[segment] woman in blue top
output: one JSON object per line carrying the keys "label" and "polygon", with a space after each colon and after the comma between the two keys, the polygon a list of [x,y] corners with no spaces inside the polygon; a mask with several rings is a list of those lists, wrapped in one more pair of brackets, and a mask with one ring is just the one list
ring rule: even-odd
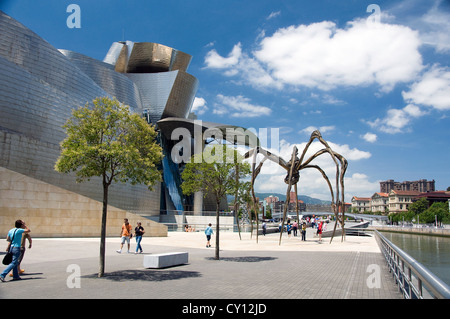
{"label": "woman in blue top", "polygon": [[21,251],[21,242],[23,233],[29,233],[30,229],[24,224],[26,223],[21,220],[17,220],[15,223],[15,228],[11,229],[8,233],[7,238],[8,243],[9,241],[8,247],[6,251],[11,251],[13,255],[12,261],[7,267],[0,275],[0,279],[3,283],[7,274],[13,269],[13,280],[20,280],[19,274],[17,268],[20,259]]}
{"label": "woman in blue top", "polygon": [[290,221],[288,221],[286,228],[288,235],[289,239],[291,237],[292,225],[291,226]]}
{"label": "woman in blue top", "polygon": [[211,247],[210,242],[211,236],[213,233],[212,226],[211,228],[211,224],[210,222],[208,226],[205,230],[205,233],[207,238],[207,242],[206,247]]}

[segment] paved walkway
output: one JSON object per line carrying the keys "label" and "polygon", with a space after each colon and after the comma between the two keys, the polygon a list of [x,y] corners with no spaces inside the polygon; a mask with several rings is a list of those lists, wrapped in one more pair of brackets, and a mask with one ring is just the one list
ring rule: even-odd
{"label": "paved walkway", "polygon": [[[105,278],[97,278],[99,259],[99,238],[81,238],[33,239],[33,248],[27,250],[22,265],[26,272],[20,281],[12,281],[8,276],[6,282],[0,284],[0,298],[29,298],[36,299],[81,298],[134,299],[139,298],[162,299],[303,299],[309,298],[320,299],[400,299],[399,294],[374,238],[347,236],[343,243],[340,238],[335,238],[331,244],[329,237],[318,244],[318,238],[308,232],[306,242],[302,242],[298,236],[289,238],[284,233],[281,245],[278,244],[279,234],[260,235],[258,244],[254,235],[251,239],[249,233],[244,233],[240,241],[238,233],[220,232],[220,260],[213,260],[215,248],[205,248],[205,235],[201,232],[169,232],[168,237],[152,238],[145,236],[142,243],[145,254],[181,251],[189,252],[189,264],[163,269],[143,269],[143,254],[118,254],[119,238],[107,238]],[[132,239],[132,251],[137,247]],[[214,234],[211,243],[215,242]],[[80,276],[76,277],[78,269]]]}

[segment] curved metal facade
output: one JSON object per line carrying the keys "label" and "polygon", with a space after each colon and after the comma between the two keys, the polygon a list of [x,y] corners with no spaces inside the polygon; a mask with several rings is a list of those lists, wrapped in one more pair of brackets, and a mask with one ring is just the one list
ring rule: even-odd
{"label": "curved metal facade", "polygon": [[124,42],[114,42],[104,60],[104,62],[114,65],[117,72],[126,73],[155,73],[179,70],[186,72],[192,57],[188,54],[161,44],[148,42],[140,42],[136,43],[129,41]]}
{"label": "curved metal facade", "polygon": [[[0,166],[25,175],[88,197],[98,201],[102,201],[102,191],[99,179],[93,179],[89,182],[77,185],[74,176],[57,173],[53,168],[60,151],[59,143],[66,137],[62,126],[71,114],[71,110],[87,103],[100,96],[116,97],[119,101],[130,106],[136,112],[141,113],[145,110],[150,113],[153,124],[164,117],[179,117],[186,118],[192,105],[198,84],[197,79],[185,72],[192,58],[184,53],[162,45],[149,43],[113,43],[103,62],[88,57],[78,53],[65,50],[58,50],[23,25],[0,11],[0,129]],[[156,185],[155,190],[150,192],[145,185],[114,184],[111,188],[109,204],[118,208],[143,215],[159,215],[161,194],[160,185]]]}

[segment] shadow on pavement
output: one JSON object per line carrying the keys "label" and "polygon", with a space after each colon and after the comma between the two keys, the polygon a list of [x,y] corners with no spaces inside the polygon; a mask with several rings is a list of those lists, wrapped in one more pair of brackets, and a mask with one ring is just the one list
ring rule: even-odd
{"label": "shadow on pavement", "polygon": [[[266,261],[275,260],[278,258],[272,257],[265,257],[249,256],[246,256],[242,257],[220,257],[219,261],[223,261],[240,262],[259,262]],[[208,257],[204,259],[211,260],[217,260],[213,257]]]}
{"label": "shadow on pavement", "polygon": [[146,270],[124,270],[107,273],[104,274],[104,277],[98,278],[98,273],[84,276],[81,278],[92,278],[104,279],[118,282],[125,281],[158,281],[175,280],[179,279],[188,278],[200,277],[202,275],[198,272],[192,271],[184,271],[162,270],[144,269]]}

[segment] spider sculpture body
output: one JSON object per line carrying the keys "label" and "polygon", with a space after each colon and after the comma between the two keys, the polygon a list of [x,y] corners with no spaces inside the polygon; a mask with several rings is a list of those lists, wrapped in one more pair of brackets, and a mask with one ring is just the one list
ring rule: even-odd
{"label": "spider sculpture body", "polygon": [[[327,183],[331,194],[331,203],[333,212],[336,220],[330,242],[333,240],[338,222],[342,228],[342,241],[345,237],[344,226],[344,177],[348,164],[347,160],[341,155],[333,151],[326,141],[322,137],[320,131],[316,130],[311,134],[311,136],[302,153],[299,159],[298,154],[298,148],[294,146],[291,159],[287,162],[280,157],[260,147],[257,147],[247,152],[244,157],[247,158],[252,158],[252,174],[251,185],[254,208],[258,217],[258,206],[256,202],[256,198],[254,192],[254,185],[256,178],[260,172],[264,162],[268,159],[278,164],[285,169],[287,173],[284,180],[287,185],[286,198],[286,203],[289,203],[292,185],[294,187],[296,199],[297,215],[298,217],[298,202],[297,185],[300,180],[300,171],[309,168],[313,168],[319,171]],[[323,154],[329,154],[334,162],[336,166],[335,191],[333,191],[333,187],[328,177],[323,169],[317,165],[311,164],[312,161]],[[324,147],[305,160],[305,155],[312,143],[317,138]],[[281,244],[281,240],[285,222],[288,204],[284,205],[282,226],[280,232],[279,244]],[[264,157],[260,163],[256,167],[256,157],[261,153]]]}

